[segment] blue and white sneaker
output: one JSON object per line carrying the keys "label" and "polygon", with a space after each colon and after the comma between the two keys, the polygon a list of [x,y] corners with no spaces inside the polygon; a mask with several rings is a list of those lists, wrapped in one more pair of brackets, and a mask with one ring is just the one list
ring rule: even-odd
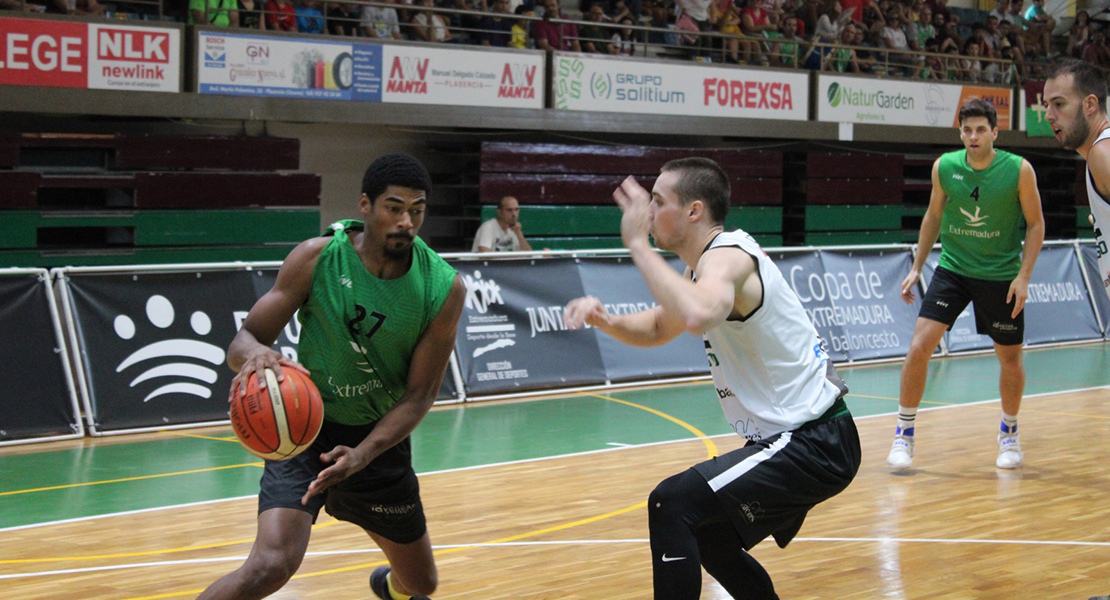
{"label": "blue and white sneaker", "polygon": [[1021,466],[1023,459],[1023,453],[1020,446],[1019,433],[1014,433],[1006,434],[1000,433],[998,437],[999,449],[999,453],[996,462],[996,467],[1002,469],[1015,469]]}
{"label": "blue and white sneaker", "polygon": [[912,459],[914,452],[914,437],[911,435],[896,435],[887,458],[888,465],[895,470],[900,470],[912,467]]}

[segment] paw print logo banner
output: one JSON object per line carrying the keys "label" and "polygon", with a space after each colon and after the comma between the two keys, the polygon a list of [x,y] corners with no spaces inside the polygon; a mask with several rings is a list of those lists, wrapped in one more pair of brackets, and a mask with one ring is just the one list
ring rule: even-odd
{"label": "paw print logo banner", "polygon": [[[79,356],[93,431],[109,431],[227,420],[227,394],[233,374],[226,364],[226,350],[247,311],[268,286],[255,279],[270,279],[259,272],[235,271],[70,274],[67,286],[80,351]],[[276,346],[296,348],[287,327]]]}

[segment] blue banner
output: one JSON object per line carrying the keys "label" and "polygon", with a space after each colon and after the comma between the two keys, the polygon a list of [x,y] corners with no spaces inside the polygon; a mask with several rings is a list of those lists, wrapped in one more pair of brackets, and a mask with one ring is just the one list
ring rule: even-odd
{"label": "blue banner", "polygon": [[[665,345],[651,348],[639,348],[628,346],[597,330],[593,330],[600,350],[607,379],[614,381],[624,381],[637,379],[682,376],[707,375],[709,371],[702,337],[684,333]],[[628,314],[650,309],[657,305],[630,257],[582,260],[578,265],[585,294],[599,297],[611,314]],[[675,256],[668,261],[677,272],[684,272],[685,264]]]}

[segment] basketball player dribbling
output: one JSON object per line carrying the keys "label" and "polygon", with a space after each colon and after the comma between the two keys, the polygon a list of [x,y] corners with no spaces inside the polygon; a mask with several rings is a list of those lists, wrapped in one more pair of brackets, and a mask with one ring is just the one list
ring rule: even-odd
{"label": "basketball player dribbling", "polygon": [[[325,236],[302,242],[283,262],[274,287],[254,305],[228,351],[229,365],[239,373],[233,380],[231,394],[244,393],[248,375],[267,369],[294,368],[308,371],[324,399],[324,425],[314,444],[293,459],[266,462],[259,497],[256,540],[243,566],[212,584],[199,598],[262,599],[284,586],[302,562],[319,509],[364,529],[385,554],[390,566],[377,568],[370,576],[370,589],[382,599],[424,598],[436,590],[437,574],[410,451],[409,436],[431,408],[447,367],[466,290],[456,271],[416,236],[422,224],[431,187],[429,174],[419,161],[403,153],[379,157],[367,168],[358,205],[365,222],[342,221],[331,226]],[[296,312],[302,325],[298,351],[303,367],[271,350],[272,343]]]}

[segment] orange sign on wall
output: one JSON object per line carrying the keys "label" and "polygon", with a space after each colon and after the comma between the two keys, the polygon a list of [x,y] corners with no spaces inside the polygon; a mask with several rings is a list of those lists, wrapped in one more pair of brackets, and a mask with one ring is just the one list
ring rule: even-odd
{"label": "orange sign on wall", "polygon": [[[1012,130],[1012,90],[1008,88],[1002,88],[964,85],[962,89],[959,104],[960,108],[967,102],[974,99],[981,99],[992,104],[997,112],[998,130]],[[959,116],[958,109],[952,126],[959,127]]]}

